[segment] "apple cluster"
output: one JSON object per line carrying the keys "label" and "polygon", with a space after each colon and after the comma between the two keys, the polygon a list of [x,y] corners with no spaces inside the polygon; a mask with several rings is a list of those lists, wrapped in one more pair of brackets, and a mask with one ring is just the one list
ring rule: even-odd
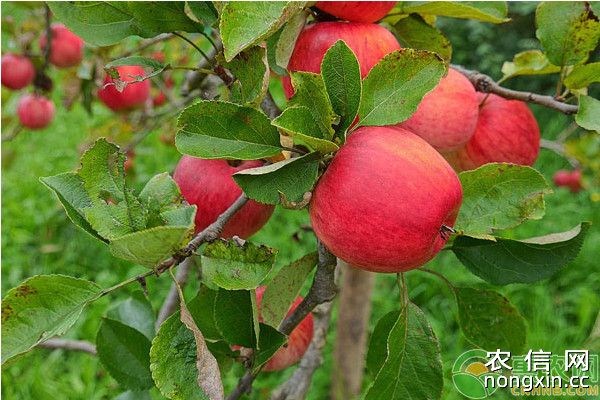
{"label": "apple cluster", "polygon": [[554,174],[553,179],[554,184],[558,187],[564,187],[569,189],[573,193],[577,193],[583,189],[582,179],[582,175],[581,170],[575,170],[570,171],[564,170],[559,170]]}
{"label": "apple cluster", "polygon": [[[51,24],[51,36],[48,61],[57,68],[69,68],[77,65],[82,61],[84,41],[61,24]],[[21,96],[17,106],[17,114],[21,125],[33,130],[42,129],[49,125],[55,115],[55,108],[53,102],[45,96],[36,88],[35,92]],[[9,53],[2,56],[1,61],[1,82],[4,87],[13,90],[20,90],[35,82],[37,75],[41,75],[44,71],[37,71],[30,57],[23,55]],[[39,39],[40,52],[45,53],[48,43],[45,32]]]}
{"label": "apple cluster", "polygon": [[[458,214],[462,200],[462,189],[457,172],[476,168],[489,162],[507,162],[525,165],[532,165],[538,156],[540,137],[537,121],[525,103],[495,96],[477,93],[468,78],[450,67],[447,74],[432,91],[425,96],[412,117],[394,126],[357,128],[347,139],[317,183],[309,207],[310,218],[315,233],[334,255],[356,267],[375,272],[396,273],[418,268],[430,260],[444,247]],[[288,70],[318,73],[325,53],[337,40],[342,40],[352,49],[359,63],[362,79],[386,55],[401,48],[395,36],[384,27],[375,23],[394,7],[394,2],[316,2],[317,9],[340,20],[308,24],[299,35],[288,65]],[[234,162],[223,160],[205,160],[183,155],[173,175],[188,203],[197,205],[196,230],[202,230],[233,202],[242,193],[231,177],[237,171],[262,165],[261,161]],[[225,226],[223,237],[239,236],[245,238],[255,233],[267,222],[273,211],[272,206],[250,201]],[[297,362],[305,351],[312,336],[312,320],[310,314],[291,334],[288,347],[277,352],[264,369],[278,370]],[[295,92],[287,75],[282,80],[285,95],[289,100]],[[257,294],[259,304],[264,289],[259,287]]]}

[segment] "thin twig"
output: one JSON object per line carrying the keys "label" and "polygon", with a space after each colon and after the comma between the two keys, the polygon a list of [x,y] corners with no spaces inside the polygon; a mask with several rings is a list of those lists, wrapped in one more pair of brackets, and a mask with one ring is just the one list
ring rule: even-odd
{"label": "thin twig", "polygon": [[[174,312],[175,312],[179,304],[178,290],[174,282],[170,288],[168,293],[159,312],[155,325],[157,331],[163,322]],[[190,257],[181,263],[178,269],[175,277],[181,287],[184,287],[187,282],[189,274],[194,264],[193,259]]]}
{"label": "thin twig", "polygon": [[204,51],[191,40],[183,35],[176,32],[172,32],[175,36],[179,37],[190,44],[191,45],[207,60],[207,62],[211,63],[211,60]]}
{"label": "thin twig", "polygon": [[72,340],[55,338],[51,338],[44,342],[40,343],[37,347],[51,349],[60,349],[85,352],[94,355],[98,354],[97,353],[95,345],[90,342],[81,340]]}
{"label": "thin twig", "polygon": [[124,52],[119,56],[116,59],[128,57],[136,53],[138,53],[153,45],[163,41],[169,40],[175,36],[173,33],[163,33],[153,38],[142,41],[140,45],[136,48],[130,49]]}
{"label": "thin twig", "polygon": [[46,45],[44,51],[44,63],[42,69],[44,73],[47,69],[50,62],[51,44],[52,38],[51,15],[51,11],[47,3],[45,3],[45,21]]}
{"label": "thin twig", "polygon": [[485,93],[493,93],[507,99],[514,99],[541,105],[561,112],[568,115],[577,113],[578,109],[578,105],[567,104],[558,100],[551,96],[537,94],[529,92],[518,91],[506,88],[499,85],[489,76],[477,71],[468,70],[456,65],[452,65],[453,68],[469,79],[477,91]]}
{"label": "thin twig", "polygon": [[267,92],[261,104],[261,108],[270,119],[274,119],[279,116],[282,112],[275,102],[269,90]]}
{"label": "thin twig", "polygon": [[567,154],[564,144],[562,143],[545,139],[540,139],[540,147],[545,149],[550,150],[559,155],[568,161],[571,166],[576,169],[582,167],[578,160],[571,156]]}
{"label": "thin twig", "polygon": [[[318,245],[319,259],[314,279],[308,294],[292,313],[284,319],[280,325],[278,330],[282,333],[289,335],[298,324],[316,307],[321,304],[332,301],[335,297],[338,290],[335,282],[336,258],[319,240]],[[256,377],[260,371],[254,372],[248,371],[239,381],[237,387],[228,395],[227,400],[237,400],[245,393],[249,392]]]}

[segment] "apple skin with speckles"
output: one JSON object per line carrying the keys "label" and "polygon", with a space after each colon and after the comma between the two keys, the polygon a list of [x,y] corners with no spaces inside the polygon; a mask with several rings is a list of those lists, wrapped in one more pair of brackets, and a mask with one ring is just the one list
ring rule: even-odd
{"label": "apple skin with speckles", "polygon": [[331,15],[343,20],[354,22],[373,23],[385,17],[388,13],[395,6],[396,2],[390,1],[319,1],[315,4],[317,8]]}
{"label": "apple skin with speckles", "polygon": [[[401,48],[393,34],[380,25],[365,23],[337,22],[319,22],[308,26],[301,32],[296,43],[288,64],[288,71],[302,71],[316,73],[320,72],[321,63],[327,50],[339,40],[343,40],[354,53],[360,65],[361,78],[366,77],[369,71],[386,55]],[[294,91],[289,77],[285,75],[282,79],[285,94],[288,99],[293,95]]]}
{"label": "apple skin with speckles", "polygon": [[397,125],[417,134],[440,152],[445,153],[457,150],[464,146],[475,133],[479,111],[479,103],[476,91],[468,79],[463,75],[450,67],[448,73],[432,91],[425,95],[416,112],[407,120]]}
{"label": "apple skin with speckles", "polygon": [[313,228],[317,236],[333,254],[355,267],[369,271],[391,273],[403,272],[420,267],[435,256],[444,246],[458,214],[462,199],[462,188],[458,177],[452,168],[437,151],[421,138],[405,129],[394,127],[361,127],[350,135],[318,182],[310,204],[310,217]]}
{"label": "apple skin with speckles", "polygon": [[[180,160],[176,168],[173,176],[187,202],[197,206],[195,225],[196,234],[213,222],[241,195],[242,191],[232,178],[233,174],[245,169],[258,167],[263,165],[263,161],[242,161],[236,166],[231,165],[228,161],[223,159],[207,160],[184,155]],[[250,199],[225,225],[221,237],[228,238],[237,236],[245,239],[255,233],[266,224],[273,212],[275,206],[260,203]]]}
{"label": "apple skin with speckles", "polygon": [[533,165],[538,157],[540,145],[540,132],[536,119],[526,103],[516,100],[508,100],[490,93],[486,99],[486,94],[478,93],[480,104],[479,115],[475,132],[465,146],[454,152],[444,155],[457,171],[472,170],[488,163],[503,162],[529,166]]}

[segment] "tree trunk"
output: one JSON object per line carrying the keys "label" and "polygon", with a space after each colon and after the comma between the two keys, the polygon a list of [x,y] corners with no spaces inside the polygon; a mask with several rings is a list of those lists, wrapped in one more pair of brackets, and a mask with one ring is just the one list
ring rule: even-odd
{"label": "tree trunk", "polygon": [[360,394],[364,371],[367,346],[368,326],[371,310],[371,294],[374,282],[374,274],[363,270],[357,269],[340,260],[339,264],[341,268],[341,291],[339,299],[339,308],[337,326],[337,334],[334,353],[333,378],[331,394],[333,400],[346,400],[357,398]]}

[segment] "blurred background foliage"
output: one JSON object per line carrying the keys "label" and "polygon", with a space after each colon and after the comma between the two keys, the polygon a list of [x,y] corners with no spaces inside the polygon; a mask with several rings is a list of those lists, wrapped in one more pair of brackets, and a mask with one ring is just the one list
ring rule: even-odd
{"label": "blurred background foliage", "polygon": [[[75,71],[53,71],[54,101],[58,105],[55,121],[44,131],[24,131],[2,147],[2,293],[34,274],[62,273],[92,280],[105,288],[144,269],[112,257],[105,246],[87,236],[70,223],[54,195],[38,181],[39,177],[52,175],[77,168],[80,152],[97,137],[107,136],[123,144],[131,140],[137,127],[95,103],[91,117],[78,102],[69,111],[60,105],[67,97]],[[586,189],[576,195],[561,187],[546,199],[546,217],[541,221],[529,222],[505,234],[512,237],[527,237],[568,230],[585,219],[594,223],[577,260],[549,280],[533,285],[514,284],[498,289],[514,303],[528,321],[528,348],[546,350],[558,354],[569,348],[581,348],[589,337],[600,308],[600,268],[597,257],[600,246],[600,195],[597,182],[600,156],[600,139],[580,130],[570,136],[568,148],[596,171],[587,170],[585,177]],[[111,399],[123,391],[95,358],[86,354],[38,349],[12,363],[2,370],[2,396],[9,399]],[[453,43],[453,62],[500,78],[502,63],[521,51],[540,47],[535,37],[534,14],[536,2],[509,3],[511,22],[499,26],[473,21],[438,18],[437,25]],[[446,379],[444,399],[460,399],[451,382],[450,370],[457,356],[472,347],[461,335],[456,320],[456,304],[447,287],[433,276],[416,271],[407,274],[411,297],[426,313],[441,342]],[[277,266],[283,265],[314,249],[315,238],[301,227],[309,223],[307,212],[278,209],[270,221],[252,240],[280,249]],[[156,173],[173,170],[180,155],[168,141],[173,134],[174,117],[151,132],[135,149],[135,165],[126,178],[138,190]],[[100,318],[109,307],[140,288],[133,286],[100,301],[87,309],[67,337],[94,341]],[[371,330],[379,318],[399,306],[395,276],[378,274],[372,300]],[[12,49],[7,29],[24,24],[40,30],[41,20],[36,21],[35,8],[2,2],[2,52]],[[465,269],[451,253],[443,252],[427,266],[443,273],[455,284],[486,285]],[[570,124],[571,118],[532,105],[544,139],[555,140]],[[327,399],[335,332],[331,329],[324,354],[325,363],[316,373],[309,399]],[[506,86],[548,94],[554,93],[557,75],[512,78]],[[535,166],[550,181],[556,170],[570,167],[566,159],[543,148]],[[268,399],[269,390],[294,371],[290,370],[260,375],[250,399]],[[173,41],[153,48],[165,52],[167,61],[187,57],[190,66],[199,61],[194,51]],[[149,298],[157,311],[169,285],[168,279],[152,279],[148,280]],[[2,88],[3,126],[11,126],[17,95]],[[238,367],[237,374],[230,373],[225,381],[226,390],[232,388],[241,372]],[[274,80],[272,87],[278,100],[282,98],[280,84]],[[186,290],[190,299],[198,283],[193,280]],[[183,79],[183,73],[174,74],[175,86]],[[509,398],[507,393],[497,392],[493,398]],[[155,389],[151,397],[161,398]],[[373,378],[366,376],[365,385]],[[597,50],[592,58],[599,59]]]}

